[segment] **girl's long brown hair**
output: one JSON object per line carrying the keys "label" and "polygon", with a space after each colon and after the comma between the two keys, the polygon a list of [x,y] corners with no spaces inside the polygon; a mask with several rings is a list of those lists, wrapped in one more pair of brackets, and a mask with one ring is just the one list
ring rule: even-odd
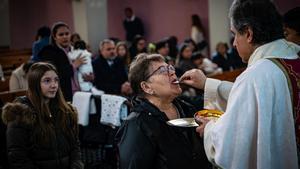
{"label": "girl's long brown hair", "polygon": [[[47,71],[53,71],[58,75],[56,68],[52,64],[48,63],[39,62],[32,65],[28,73],[28,96],[36,113],[35,124],[35,131],[37,131],[33,133],[35,140],[40,141],[45,141],[47,142],[51,140],[55,134],[55,129],[57,126],[62,129],[65,134],[73,136],[75,134],[77,134],[77,115],[73,108],[66,102],[64,98],[61,90],[59,85],[55,98],[49,100],[48,104],[45,98],[42,93],[41,88],[41,79]],[[51,114],[55,114],[57,122],[52,120]]]}
{"label": "girl's long brown hair", "polygon": [[[126,42],[122,41],[120,42],[118,42],[116,46],[116,51],[118,51],[120,46],[124,46],[124,47],[126,51],[126,55],[124,59],[126,66],[129,66],[131,62],[131,58],[129,54],[129,50],[126,44]],[[118,53],[117,54],[118,56]]]}

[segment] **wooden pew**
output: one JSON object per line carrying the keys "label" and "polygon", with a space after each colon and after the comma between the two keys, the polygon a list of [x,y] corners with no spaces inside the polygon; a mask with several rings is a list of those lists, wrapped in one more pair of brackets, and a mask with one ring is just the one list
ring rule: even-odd
{"label": "wooden pew", "polygon": [[12,50],[4,52],[0,52],[0,63],[2,67],[5,76],[6,75],[10,75],[13,70],[14,70],[22,64],[28,61],[30,58],[32,54],[31,50],[27,49],[23,49],[25,50]]}
{"label": "wooden pew", "polygon": [[19,90],[15,91],[10,91],[0,92],[0,100],[4,103],[10,102],[14,101],[16,97],[23,96],[25,96],[27,94],[27,90]]}
{"label": "wooden pew", "polygon": [[5,81],[1,81],[0,79],[0,92],[7,91],[9,91],[9,82],[10,76],[5,76]]}
{"label": "wooden pew", "polygon": [[15,49],[17,50],[11,49],[4,49],[0,50],[0,56],[12,56],[26,54],[30,54],[32,53],[32,49],[28,48],[29,49]]}
{"label": "wooden pew", "polygon": [[9,46],[0,46],[0,53],[4,52],[9,51]]}
{"label": "wooden pew", "polygon": [[0,81],[0,92],[7,91],[9,90],[9,82],[10,76],[13,70],[14,70],[22,64],[28,61],[30,58],[32,54],[32,53],[31,49],[14,50],[6,49],[2,49],[4,50],[0,50],[0,63],[2,67],[5,78],[5,81]]}
{"label": "wooden pew", "polygon": [[4,74],[5,75],[10,75],[13,70],[14,70],[22,64],[26,62],[30,59],[31,56],[29,55],[19,55],[17,56],[12,56],[0,57],[0,63],[2,67]]}
{"label": "wooden pew", "polygon": [[246,69],[244,68],[239,68],[241,69],[236,69],[232,71],[228,71],[224,72],[221,74],[214,75],[209,78],[212,78],[222,80],[231,81],[229,82],[234,82],[237,77]]}

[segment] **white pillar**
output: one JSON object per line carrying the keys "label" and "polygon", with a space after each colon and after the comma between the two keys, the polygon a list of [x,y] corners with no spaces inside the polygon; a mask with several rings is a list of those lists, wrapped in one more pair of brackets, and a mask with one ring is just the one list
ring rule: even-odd
{"label": "white pillar", "polygon": [[74,32],[78,33],[85,42],[87,42],[89,41],[88,37],[87,24],[87,18],[86,5],[85,1],[72,1],[73,16],[74,24]]}
{"label": "white pillar", "polygon": [[210,46],[210,50],[212,55],[215,51],[215,48],[217,43],[222,41],[223,42],[227,42],[229,45],[230,37],[230,21],[228,17],[229,8],[231,4],[232,0],[209,0],[209,16],[208,14],[209,20],[209,26]]}
{"label": "white pillar", "polygon": [[108,35],[107,30],[107,0],[86,0],[87,19],[88,27],[88,36],[91,48],[93,52],[97,52],[99,47],[99,43],[104,39],[109,37],[106,36]]}
{"label": "white pillar", "polygon": [[106,38],[108,38],[107,35],[107,0],[75,0],[77,1],[73,1],[73,9],[74,23],[75,31],[79,33],[81,35],[82,39],[86,41],[90,46],[92,51],[95,53],[98,51],[98,46],[100,42],[101,41]]}

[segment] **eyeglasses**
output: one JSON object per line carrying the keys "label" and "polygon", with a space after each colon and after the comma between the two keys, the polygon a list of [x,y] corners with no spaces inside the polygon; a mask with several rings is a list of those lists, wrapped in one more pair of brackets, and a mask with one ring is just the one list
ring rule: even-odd
{"label": "eyeglasses", "polygon": [[49,85],[53,83],[54,82],[56,84],[60,83],[59,82],[59,78],[53,78],[55,79],[48,78],[44,78],[46,79],[42,79],[41,82],[42,83],[45,85]]}
{"label": "eyeglasses", "polygon": [[168,66],[161,66],[155,70],[150,74],[147,76],[146,76],[145,80],[147,80],[152,76],[155,74],[166,74],[166,72],[169,76],[171,71],[175,72],[175,68],[171,65],[166,65]]}

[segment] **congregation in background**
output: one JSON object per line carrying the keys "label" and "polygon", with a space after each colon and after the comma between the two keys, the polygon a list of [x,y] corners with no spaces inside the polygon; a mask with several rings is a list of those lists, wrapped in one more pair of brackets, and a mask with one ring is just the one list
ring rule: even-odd
{"label": "congregation in background", "polygon": [[[57,21],[52,25],[42,26],[36,32],[36,39],[32,44],[32,57],[12,71],[9,80],[9,92],[26,91],[26,96],[18,97],[11,103],[4,104],[1,100],[3,133],[1,139],[0,169],[13,168],[37,168],[44,169],[57,168],[68,169],[98,168],[125,169],[152,168],[164,169],[197,168],[211,169],[215,167],[226,168],[261,168],[266,165],[257,156],[243,157],[243,153],[253,155],[245,151],[236,152],[234,139],[237,138],[229,128],[222,128],[228,121],[221,123],[214,120],[197,119],[201,128],[168,126],[167,121],[182,118],[193,118],[197,111],[207,108],[219,109],[223,112],[241,111],[243,107],[250,111],[257,111],[242,102],[243,91],[231,93],[230,89],[238,91],[246,72],[249,72],[249,64],[254,63],[261,58],[250,62],[244,59],[241,49],[237,50],[237,31],[229,42],[221,41],[214,47],[215,52],[210,52],[208,35],[198,14],[191,14],[190,34],[180,43],[175,34],[149,42],[146,37],[147,33],[141,17],[136,16],[132,8],[128,7],[124,9],[123,29],[126,33],[125,37],[109,37],[99,40],[98,51],[92,52],[88,41],[84,41],[78,33],[72,31],[68,23]],[[300,7],[296,7],[283,15],[282,29],[277,38],[250,44],[252,48],[278,40],[291,44],[295,50],[300,51]],[[300,161],[295,161],[299,152],[299,136],[291,129],[288,136],[294,136],[290,146],[298,146],[293,155],[279,154],[283,159],[284,155],[290,164],[283,163],[278,164],[272,159],[265,159],[273,162],[268,167],[283,168],[287,166],[295,168]],[[239,84],[216,82],[208,77],[216,77],[235,71],[244,72],[237,80]],[[298,127],[299,119],[295,124],[292,113],[289,127]],[[293,59],[298,55],[293,51],[285,54]],[[234,123],[236,128],[253,126],[242,126],[243,121]],[[262,53],[276,55],[266,49]],[[233,4],[238,5],[243,0],[236,0]],[[262,0],[272,7],[272,3]],[[259,104],[267,104],[264,99]],[[227,118],[236,119],[230,114]],[[234,158],[241,159],[239,164]],[[240,110],[232,106],[241,106]],[[231,148],[226,153],[226,146]],[[226,161],[226,154],[231,161]],[[198,72],[197,76],[190,72]],[[242,50],[248,52],[245,46]],[[220,135],[218,131],[225,130]],[[292,106],[294,102],[286,104]],[[233,141],[227,144],[228,139]],[[218,91],[212,91],[214,87]],[[274,157],[267,153],[268,157]]]}

